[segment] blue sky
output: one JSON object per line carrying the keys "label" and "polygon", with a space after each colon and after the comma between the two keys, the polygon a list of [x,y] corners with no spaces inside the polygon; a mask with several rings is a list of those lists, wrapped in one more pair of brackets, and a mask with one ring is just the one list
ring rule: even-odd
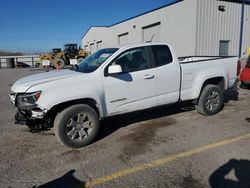
{"label": "blue sky", "polygon": [[106,1],[98,0],[47,0],[5,0],[1,1],[0,22],[0,50],[18,51],[27,52],[43,52],[58,47],[62,48],[64,43],[81,43],[81,38],[88,29],[89,27],[98,25],[102,26],[109,25],[159,7],[177,0],[104,0]]}

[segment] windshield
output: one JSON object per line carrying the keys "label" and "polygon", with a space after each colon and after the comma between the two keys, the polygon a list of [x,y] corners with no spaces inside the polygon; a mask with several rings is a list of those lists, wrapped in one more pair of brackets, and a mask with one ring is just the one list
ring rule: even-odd
{"label": "windshield", "polygon": [[76,71],[85,73],[89,73],[94,71],[103,63],[114,53],[119,49],[117,48],[108,48],[106,49],[102,49],[87,57],[85,60],[81,61],[81,62],[76,69]]}
{"label": "windshield", "polygon": [[77,44],[67,44],[65,45],[64,46],[64,51],[67,52],[73,52],[77,51]]}
{"label": "windshield", "polygon": [[61,49],[54,49],[52,50],[54,54],[62,52],[61,51]]}

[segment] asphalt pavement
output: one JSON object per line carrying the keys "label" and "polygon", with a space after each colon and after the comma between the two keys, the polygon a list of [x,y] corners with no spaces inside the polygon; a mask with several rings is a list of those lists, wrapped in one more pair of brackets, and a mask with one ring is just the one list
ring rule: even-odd
{"label": "asphalt pavement", "polygon": [[225,105],[221,112],[214,116],[209,117],[201,115],[189,104],[173,105],[156,108],[114,117],[102,121],[100,134],[95,142],[81,149],[70,149],[60,144],[56,139],[52,130],[35,133],[30,133],[26,127],[13,124],[16,110],[10,102],[8,95],[12,84],[21,77],[43,72],[42,70],[29,68],[19,69],[0,69],[0,76],[0,187],[38,187],[42,188],[53,187],[133,187],[144,188],[163,187],[176,188],[233,187],[250,187],[250,90],[239,89],[239,93],[228,92],[225,97]]}

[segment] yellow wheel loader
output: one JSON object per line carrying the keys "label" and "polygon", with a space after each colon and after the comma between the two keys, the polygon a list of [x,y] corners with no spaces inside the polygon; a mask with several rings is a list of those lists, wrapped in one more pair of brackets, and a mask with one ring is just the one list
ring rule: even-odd
{"label": "yellow wheel loader", "polygon": [[[66,44],[64,45],[64,49],[62,52],[60,48],[58,48],[52,49],[52,52],[47,54],[44,54],[40,56],[41,61],[45,60],[49,60],[51,64],[49,65],[55,68],[63,68],[64,66],[71,65],[71,62],[75,62],[79,63],[82,60],[86,58],[89,54],[89,53],[77,47],[77,44]],[[72,61],[72,60],[76,60],[77,61]]]}

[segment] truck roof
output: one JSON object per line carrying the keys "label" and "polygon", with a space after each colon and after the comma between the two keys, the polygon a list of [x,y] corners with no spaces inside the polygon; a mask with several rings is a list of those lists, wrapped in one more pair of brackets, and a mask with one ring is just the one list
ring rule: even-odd
{"label": "truck roof", "polygon": [[145,43],[134,43],[122,45],[117,45],[112,47],[122,49],[125,48],[131,48],[143,46],[159,45],[168,45],[166,43],[154,42],[149,42]]}

